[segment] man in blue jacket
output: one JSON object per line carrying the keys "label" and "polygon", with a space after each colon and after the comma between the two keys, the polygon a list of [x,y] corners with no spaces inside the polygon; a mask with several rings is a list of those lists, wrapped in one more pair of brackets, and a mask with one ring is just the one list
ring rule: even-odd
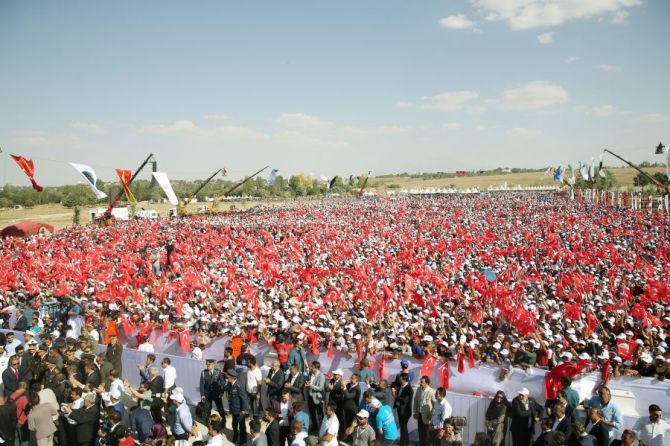
{"label": "man in blue jacket", "polygon": [[233,369],[224,371],[226,376],[229,407],[232,417],[232,425],[233,435],[232,442],[238,445],[247,444],[247,435],[245,419],[249,411],[249,405],[247,395],[245,389],[237,383],[238,373]]}

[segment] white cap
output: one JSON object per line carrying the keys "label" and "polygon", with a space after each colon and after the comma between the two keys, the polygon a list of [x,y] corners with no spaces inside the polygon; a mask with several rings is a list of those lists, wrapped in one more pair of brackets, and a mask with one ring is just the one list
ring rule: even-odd
{"label": "white cap", "polygon": [[369,418],[369,413],[367,410],[361,409],[356,415],[356,417],[363,418]]}
{"label": "white cap", "polygon": [[170,396],[170,399],[178,402],[179,403],[183,403],[184,401],[184,397],[182,393],[173,392]]}
{"label": "white cap", "polygon": [[529,390],[525,387],[518,391],[518,394],[528,396],[530,392],[529,391]]}
{"label": "white cap", "polygon": [[343,375],[343,374],[342,370],[338,368],[339,369],[335,369],[332,373],[334,375],[344,376]]}

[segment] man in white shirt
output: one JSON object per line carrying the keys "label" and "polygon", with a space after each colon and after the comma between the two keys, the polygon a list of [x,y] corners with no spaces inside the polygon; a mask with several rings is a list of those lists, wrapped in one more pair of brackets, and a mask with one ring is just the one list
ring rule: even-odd
{"label": "man in white shirt", "polygon": [[319,432],[319,436],[318,438],[320,446],[337,446],[338,442],[337,437],[339,429],[339,421],[336,415],[336,405],[330,401],[326,407],[324,419],[322,421]]}
{"label": "man in white shirt", "polygon": [[15,349],[20,345],[22,345],[21,342],[16,339],[15,336],[14,332],[11,332],[11,331],[6,333],[6,342],[5,349],[8,355],[11,356],[15,355]]}
{"label": "man in white shirt", "polygon": [[670,424],[662,419],[662,409],[656,404],[649,405],[649,416],[640,418],[632,429],[635,433],[639,442],[640,446],[662,446],[667,445],[670,441]]}
{"label": "man in white shirt", "polygon": [[152,345],[149,341],[149,337],[148,336],[144,336],[143,341],[142,343],[138,345],[138,351],[140,351],[150,353],[154,353],[155,351],[153,344]]}
{"label": "man in white shirt", "polygon": [[262,417],[261,396],[261,392],[262,374],[260,369],[257,365],[255,357],[250,357],[247,364],[248,365],[248,369],[246,373],[246,380],[245,389],[247,393],[250,410],[250,415],[255,419],[259,419]]}
{"label": "man in white shirt", "polygon": [[446,389],[443,387],[438,387],[435,392],[435,402],[433,406],[433,410],[431,416],[431,430],[433,438],[437,438],[442,430],[445,422],[447,418],[451,417],[452,409],[446,398]]}
{"label": "man in white shirt", "polygon": [[171,359],[167,357],[162,359],[161,365],[163,369],[164,387],[164,393],[169,394],[176,386],[177,372],[175,368],[171,364]]}

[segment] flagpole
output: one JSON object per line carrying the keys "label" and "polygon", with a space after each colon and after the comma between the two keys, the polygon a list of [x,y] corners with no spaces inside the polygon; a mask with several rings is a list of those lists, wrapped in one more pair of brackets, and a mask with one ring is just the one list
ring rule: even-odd
{"label": "flagpole", "polygon": [[[116,205],[125,191],[122,187],[121,189],[117,194],[111,201],[106,211],[103,215],[103,220],[111,218],[111,214],[112,210]],[[140,166],[134,173],[128,182],[128,187],[139,173],[145,166],[149,162],[152,157],[153,159],[153,154],[150,154],[144,161]]]}

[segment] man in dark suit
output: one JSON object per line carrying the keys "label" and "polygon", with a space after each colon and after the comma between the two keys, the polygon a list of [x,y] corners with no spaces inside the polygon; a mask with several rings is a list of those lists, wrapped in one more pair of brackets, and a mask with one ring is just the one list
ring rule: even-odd
{"label": "man in dark suit", "polygon": [[28,322],[26,317],[22,309],[17,309],[16,312],[17,319],[13,328],[15,331],[24,332],[29,328]]}
{"label": "man in dark suit", "polygon": [[159,373],[158,366],[152,365],[149,369],[148,389],[151,390],[153,397],[157,397],[164,392],[164,379]]}
{"label": "man in dark suit", "polygon": [[100,385],[101,381],[101,377],[99,371],[93,362],[87,362],[84,366],[84,384],[88,385],[92,389],[96,389]]}
{"label": "man in dark suit", "polygon": [[305,381],[303,375],[299,370],[296,364],[292,364],[290,368],[290,374],[286,381],[285,380],[284,386],[290,389],[290,394],[293,401],[300,401],[304,402],[304,398],[303,394],[304,386]]}
{"label": "man in dark suit", "polygon": [[133,406],[130,410],[129,421],[128,419],[129,426],[132,431],[137,432],[138,440],[143,443],[151,434],[151,430],[153,425],[153,419],[149,410],[145,408],[141,408],[140,406]]}
{"label": "man in dark suit", "polygon": [[400,446],[405,446],[409,444],[408,423],[412,415],[413,388],[409,383],[409,374],[405,373],[401,373],[399,380],[399,388],[394,403],[394,407],[397,411],[400,431]]}
{"label": "man in dark suit", "polygon": [[589,407],[587,414],[587,418],[585,424],[585,429],[588,434],[594,436],[599,446],[609,446],[609,429],[602,422],[602,417],[600,409],[595,407]]}
{"label": "man in dark suit", "polygon": [[284,445],[279,443],[281,438],[279,422],[277,418],[277,413],[275,409],[271,407],[269,407],[264,410],[265,420],[267,423],[265,434],[267,441],[267,446],[282,446]]}
{"label": "man in dark suit", "polygon": [[280,368],[280,364],[278,360],[274,360],[271,365],[271,367],[265,380],[268,398],[271,404],[278,404],[280,400],[282,391],[284,387],[285,376],[284,372]]}
{"label": "man in dark suit", "polygon": [[233,437],[232,442],[238,444],[247,444],[247,435],[245,419],[249,411],[249,405],[247,395],[245,389],[237,383],[237,373],[234,369],[225,371],[227,382],[227,386],[226,390],[228,395],[229,407],[232,417],[232,427]]}
{"label": "man in dark suit", "polygon": [[91,394],[87,394],[84,399],[84,407],[73,410],[67,406],[64,407],[63,411],[70,420],[74,421],[75,425],[75,441],[78,446],[92,446],[98,434],[100,414],[95,401],[95,395]]}
{"label": "man in dark suit", "polygon": [[566,413],[567,407],[562,404],[558,404],[554,406],[553,410],[554,420],[553,418],[552,430],[562,432],[566,440],[569,440],[572,436],[572,422]]}
{"label": "man in dark suit", "polygon": [[6,397],[10,396],[13,392],[17,390],[20,381],[19,362],[18,357],[14,355],[10,357],[9,363],[9,367],[3,371],[2,376],[2,380],[4,387],[4,396]]}
{"label": "man in dark suit", "polygon": [[550,418],[544,418],[541,424],[542,432],[539,436],[534,443],[534,446],[563,446],[565,443],[565,438],[562,432],[552,430],[553,421]]}
{"label": "man in dark suit", "polygon": [[215,367],[217,361],[213,359],[208,359],[206,362],[206,369],[201,372],[200,381],[200,389],[201,399],[204,401],[208,401],[211,407],[215,405],[225,424],[225,413],[221,397],[222,391],[222,382],[223,378],[219,369]]}
{"label": "man in dark suit", "polygon": [[518,393],[517,397],[512,400],[511,407],[511,418],[510,431],[512,435],[512,442],[513,446],[530,446],[531,440],[533,434],[535,421],[538,421],[543,409],[535,400],[529,397],[529,390],[523,387]]}
{"label": "man in dark suit", "polygon": [[17,411],[16,406],[13,402],[8,402],[4,396],[0,396],[0,436],[4,442],[4,444],[10,445],[14,445],[17,429]]}
{"label": "man in dark suit", "polygon": [[30,355],[25,352],[25,347],[22,345],[16,347],[16,354],[18,358],[19,362],[19,374],[20,380],[30,382],[33,378],[33,370],[35,363],[34,358]]}

